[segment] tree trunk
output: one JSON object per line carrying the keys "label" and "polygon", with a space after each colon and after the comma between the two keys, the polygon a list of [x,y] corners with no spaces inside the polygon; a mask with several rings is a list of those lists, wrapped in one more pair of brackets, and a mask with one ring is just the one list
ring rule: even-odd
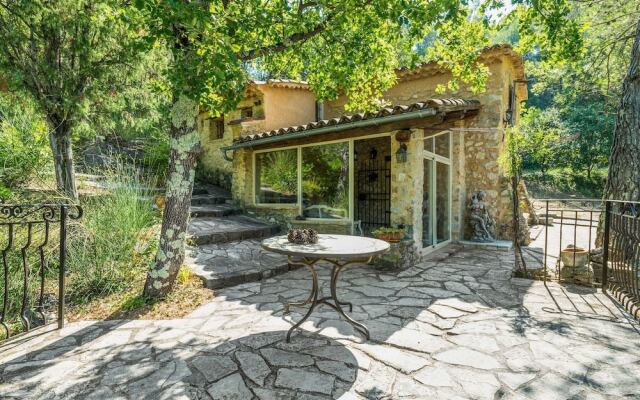
{"label": "tree trunk", "polygon": [[[632,49],[629,69],[622,86],[622,96],[615,126],[607,179],[604,194],[604,199],[615,200],[640,201],[640,19],[636,28],[634,44]],[[602,246],[604,225],[603,216],[601,216],[596,237],[596,246]]]}
{"label": "tree trunk", "polygon": [[531,225],[539,225],[539,219],[537,213],[529,195],[524,179],[520,178],[519,183],[518,189],[519,188],[518,194],[520,197],[520,201],[524,203],[525,208],[529,215],[528,222]]}
{"label": "tree trunk", "polygon": [[196,128],[198,109],[197,102],[182,96],[174,101],[171,113],[172,119],[168,178],[166,186],[166,202],[164,210],[159,246],[154,263],[150,268],[147,277],[144,290],[144,295],[152,298],[162,298],[171,291],[177,274],[184,260],[186,235],[190,212],[191,198],[195,174],[195,169],[200,147],[199,133]]}
{"label": "tree trunk", "polygon": [[607,180],[604,197],[608,199],[635,201],[640,201],[640,61],[640,20],[637,26],[634,44],[632,49],[630,67],[623,83],[622,97],[615,127]]}
{"label": "tree trunk", "polygon": [[75,173],[73,159],[71,138],[68,127],[58,125],[58,128],[54,129],[49,135],[49,141],[53,156],[57,189],[66,196],[76,202],[78,201],[78,194],[75,179]]}

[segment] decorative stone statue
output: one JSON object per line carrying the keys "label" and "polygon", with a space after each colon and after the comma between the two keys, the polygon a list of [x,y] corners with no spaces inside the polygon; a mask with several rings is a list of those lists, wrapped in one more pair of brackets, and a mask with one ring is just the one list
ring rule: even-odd
{"label": "decorative stone statue", "polygon": [[480,191],[472,196],[470,205],[468,207],[470,210],[469,222],[473,229],[473,235],[471,239],[472,241],[481,242],[490,242],[495,240],[492,234],[494,228],[495,222],[489,213],[484,200],[487,194],[483,191]]}

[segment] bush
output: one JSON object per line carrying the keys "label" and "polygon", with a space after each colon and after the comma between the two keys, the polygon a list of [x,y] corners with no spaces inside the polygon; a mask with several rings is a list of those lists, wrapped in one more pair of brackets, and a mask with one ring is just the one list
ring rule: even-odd
{"label": "bush", "polygon": [[33,103],[26,97],[19,94],[5,93],[0,93],[0,199],[6,199],[20,186],[28,182],[41,171],[50,169],[45,165],[52,162],[48,144],[47,126],[41,115],[37,112]]}
{"label": "bush", "polygon": [[155,187],[155,182],[146,178],[134,167],[120,164],[106,173],[108,193],[92,197],[83,202],[84,213],[83,218],[70,226],[68,267],[70,275],[69,296],[72,301],[82,303],[94,298],[130,288],[143,278],[157,246],[157,225],[159,218],[153,207],[153,194],[149,188]]}
{"label": "bush", "polygon": [[607,168],[600,168],[593,171],[590,178],[582,171],[574,171],[568,168],[556,168],[549,170],[544,176],[540,171],[534,170],[525,170],[523,176],[526,182],[529,193],[534,198],[563,198],[574,196],[584,198],[601,198],[603,194],[607,173]]}

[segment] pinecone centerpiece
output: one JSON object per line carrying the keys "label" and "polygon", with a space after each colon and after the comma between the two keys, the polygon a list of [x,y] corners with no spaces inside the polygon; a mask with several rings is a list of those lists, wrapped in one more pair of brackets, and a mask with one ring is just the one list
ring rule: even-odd
{"label": "pinecone centerpiece", "polygon": [[289,229],[287,237],[289,242],[296,244],[314,244],[318,242],[318,234],[315,230],[311,229]]}

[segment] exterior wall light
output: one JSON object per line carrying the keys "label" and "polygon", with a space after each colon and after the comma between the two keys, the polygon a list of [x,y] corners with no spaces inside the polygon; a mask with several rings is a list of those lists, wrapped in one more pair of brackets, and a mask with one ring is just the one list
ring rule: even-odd
{"label": "exterior wall light", "polygon": [[408,156],[407,146],[405,143],[401,143],[397,151],[396,152],[396,159],[398,163],[403,163],[407,162]]}

